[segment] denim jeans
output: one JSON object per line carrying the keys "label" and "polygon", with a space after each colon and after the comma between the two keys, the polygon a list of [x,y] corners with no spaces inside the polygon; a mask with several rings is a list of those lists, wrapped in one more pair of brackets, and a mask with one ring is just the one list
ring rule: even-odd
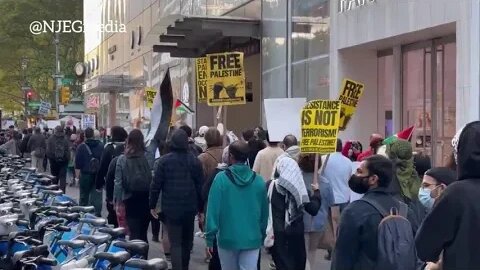
{"label": "denim jeans", "polygon": [[257,263],[259,256],[259,249],[245,250],[226,250],[218,247],[218,252],[222,268],[222,269],[235,270],[257,270]]}

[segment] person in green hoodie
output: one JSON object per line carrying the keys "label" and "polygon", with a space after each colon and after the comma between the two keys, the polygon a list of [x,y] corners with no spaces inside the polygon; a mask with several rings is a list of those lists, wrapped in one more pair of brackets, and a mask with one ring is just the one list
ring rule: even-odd
{"label": "person in green hoodie", "polygon": [[260,249],[264,241],[268,218],[268,203],[266,186],[262,177],[251,170],[246,163],[249,151],[248,145],[244,142],[236,141],[229,146],[229,168],[217,174],[212,185],[208,198],[206,224],[206,240],[209,250],[213,248],[213,241],[217,239],[219,255],[222,269],[235,270],[256,270]]}

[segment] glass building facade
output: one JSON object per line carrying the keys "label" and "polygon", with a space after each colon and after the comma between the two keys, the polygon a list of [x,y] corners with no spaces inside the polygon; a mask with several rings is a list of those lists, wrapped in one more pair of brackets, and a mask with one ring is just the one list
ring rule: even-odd
{"label": "glass building facade", "polygon": [[308,99],[323,98],[328,98],[329,88],[329,55],[330,5],[328,0],[297,1],[289,0],[263,0],[262,11],[262,27],[263,31],[262,42],[262,85],[264,98],[304,97]]}

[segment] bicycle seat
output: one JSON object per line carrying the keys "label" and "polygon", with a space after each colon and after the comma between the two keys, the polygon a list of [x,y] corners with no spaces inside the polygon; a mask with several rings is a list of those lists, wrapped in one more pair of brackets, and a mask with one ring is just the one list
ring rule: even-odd
{"label": "bicycle seat", "polygon": [[118,228],[111,228],[105,227],[107,228],[100,228],[98,231],[102,233],[104,233],[109,235],[114,239],[116,239],[120,237],[125,235],[125,228],[120,227]]}
{"label": "bicycle seat", "polygon": [[59,186],[57,185],[48,185],[44,186],[37,186],[38,189],[43,190],[58,190],[59,188]]}
{"label": "bicycle seat", "polygon": [[68,223],[75,221],[78,221],[80,217],[80,214],[78,213],[59,213],[58,217],[66,219]]}
{"label": "bicycle seat", "polygon": [[17,219],[16,225],[19,226],[23,226],[28,228],[30,226],[30,222],[27,220],[23,219],[19,219],[18,221]]}
{"label": "bicycle seat", "polygon": [[36,181],[34,180],[24,180],[24,183],[26,183],[31,186],[35,185]]}
{"label": "bicycle seat", "polygon": [[124,251],[120,251],[115,253],[105,252],[101,252],[94,255],[95,258],[101,260],[106,260],[110,262],[110,267],[112,267],[123,264],[130,259],[131,255],[128,252]]}
{"label": "bicycle seat", "polygon": [[63,191],[61,190],[43,190],[43,193],[46,194],[52,195],[54,196],[58,196],[63,194]]}
{"label": "bicycle seat", "polygon": [[39,178],[35,181],[41,184],[42,185],[47,185],[51,184],[52,180],[48,178],[44,177],[40,177],[42,178]]}
{"label": "bicycle seat", "polygon": [[56,179],[56,177],[52,175],[45,173],[43,173],[41,174],[42,178],[46,178],[52,180]]}
{"label": "bicycle seat", "polygon": [[58,212],[59,214],[62,213],[66,213],[68,212],[68,208],[63,206],[50,206],[50,210]]}
{"label": "bicycle seat", "polygon": [[35,247],[31,247],[30,249],[16,252],[13,255],[12,261],[15,262],[19,261],[21,259],[26,257],[37,256],[48,256],[49,254],[48,246],[46,245],[42,245]]}
{"label": "bicycle seat", "polygon": [[75,204],[71,201],[55,201],[54,204],[55,205],[67,207],[70,207],[74,205]]}
{"label": "bicycle seat", "polygon": [[69,247],[73,249],[83,248],[85,246],[86,242],[87,241],[81,240],[76,239],[74,240],[61,240],[57,242],[59,244],[57,245]]}
{"label": "bicycle seat", "polygon": [[106,224],[106,220],[103,218],[81,218],[79,221],[82,223],[89,224],[95,227],[99,227],[104,225]]}
{"label": "bicycle seat", "polygon": [[84,213],[89,213],[94,212],[95,209],[94,206],[74,206],[69,208],[71,212]]}
{"label": "bicycle seat", "polygon": [[0,217],[0,224],[4,226],[8,226],[9,227],[15,225],[17,220],[18,220],[18,216],[17,215],[13,216],[11,215],[8,215]]}
{"label": "bicycle seat", "polygon": [[117,247],[122,248],[129,252],[132,256],[139,255],[145,256],[145,258],[147,254],[148,256],[149,244],[141,240],[133,240],[129,241],[123,241],[115,242],[113,245]]}
{"label": "bicycle seat", "polygon": [[136,259],[132,259],[128,260],[125,264],[125,266],[135,268],[147,270],[164,270],[168,269],[168,266],[164,259],[159,258],[156,258],[148,260]]}
{"label": "bicycle seat", "polygon": [[48,258],[44,256],[40,256],[34,257],[36,256],[32,257],[29,257],[23,258],[20,260],[20,264],[27,265],[33,265],[31,264],[38,265],[42,265],[47,266],[45,265],[52,266],[56,266],[58,262],[57,261],[56,259]]}
{"label": "bicycle seat", "polygon": [[110,240],[111,236],[107,234],[97,234],[93,235],[78,235],[75,239],[87,241],[91,243],[96,245],[100,245],[106,243]]}

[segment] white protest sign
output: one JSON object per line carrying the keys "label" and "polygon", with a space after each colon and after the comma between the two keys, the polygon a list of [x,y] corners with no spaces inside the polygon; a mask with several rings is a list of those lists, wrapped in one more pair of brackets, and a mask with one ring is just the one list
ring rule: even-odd
{"label": "white protest sign", "polygon": [[56,128],[56,127],[61,125],[61,121],[57,120],[48,120],[47,122],[47,126],[49,129],[53,129]]}
{"label": "white protest sign", "polygon": [[84,130],[89,127],[93,129],[97,128],[96,127],[96,119],[95,115],[91,114],[83,114],[82,117],[81,122],[81,126],[82,130]]}
{"label": "white protest sign", "polygon": [[47,102],[41,101],[40,104],[38,111],[38,114],[42,115],[46,115],[48,114],[51,107],[51,104]]}
{"label": "white protest sign", "polygon": [[291,134],[295,136],[299,140],[301,137],[301,123],[300,114],[307,101],[306,98],[278,98],[276,99],[265,99],[264,102],[265,114],[270,141],[275,142],[279,142],[283,141],[284,137]]}

